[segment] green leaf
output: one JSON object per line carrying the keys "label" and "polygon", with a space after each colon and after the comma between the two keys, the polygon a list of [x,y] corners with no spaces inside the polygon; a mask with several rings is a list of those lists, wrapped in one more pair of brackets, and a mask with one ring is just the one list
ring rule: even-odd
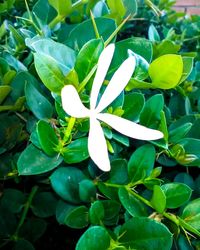
{"label": "green leaf", "polygon": [[136,149],[136,150],[132,155],[128,163],[128,172],[129,178],[131,181],[133,183],[146,177],[149,176],[153,168],[155,160],[155,149],[152,145],[148,144],[145,145],[140,147]]}
{"label": "green leaf", "polygon": [[143,109],[140,116],[140,123],[148,127],[157,128],[161,118],[160,117],[160,113],[162,110],[164,106],[164,99],[162,94],[157,94],[151,97],[147,100]]}
{"label": "green leaf", "polygon": [[126,160],[122,159],[116,159],[111,162],[111,169],[110,174],[109,183],[120,184],[126,184],[128,180],[127,164]]}
{"label": "green leaf", "polygon": [[61,90],[65,85],[65,78],[61,70],[55,60],[48,56],[43,54],[37,53],[35,53],[34,56],[34,61],[36,70],[39,76],[46,87],[51,91],[59,94]]}
{"label": "green leaf", "polygon": [[75,69],[78,74],[79,80],[79,82],[82,82],[84,79],[92,69],[97,63],[100,55],[103,50],[104,46],[102,39],[95,39],[88,41],[81,49],[76,60]]}
{"label": "green leaf", "polygon": [[153,188],[153,194],[151,199],[151,203],[158,213],[163,213],[166,207],[166,198],[165,194],[161,188],[160,186],[156,185]]}
{"label": "green leaf", "polygon": [[121,204],[118,202],[114,200],[104,200],[100,201],[102,202],[104,209],[104,215],[103,224],[109,226],[113,226],[117,225],[119,218],[119,213],[121,208]]}
{"label": "green leaf", "polygon": [[39,119],[51,118],[53,114],[53,108],[51,104],[45,96],[38,90],[36,86],[30,82],[27,82],[25,86],[25,93],[26,99],[28,106],[35,116]]}
{"label": "green leaf", "polygon": [[152,81],[153,88],[154,87],[155,87],[163,89],[168,89],[176,87],[179,83],[180,82],[183,71],[183,61],[181,56],[177,55],[170,54],[168,55],[164,55],[158,58],[151,63],[149,67],[149,75]]}
{"label": "green leaf", "polygon": [[124,188],[120,188],[118,193],[119,197],[120,200],[123,206],[128,212],[131,216],[136,217],[148,216],[147,215],[147,211],[145,205],[142,203],[136,198],[132,195]]}
{"label": "green leaf", "polygon": [[[128,55],[127,48],[131,50],[131,51],[145,59],[148,62],[150,62],[152,58],[153,51],[151,42],[146,39],[142,38],[130,38],[128,39],[127,39],[117,42],[115,46],[115,51],[114,56],[112,60],[112,63],[110,67],[108,73],[108,75],[111,79],[111,77],[114,73],[119,67],[126,58],[127,60]],[[141,65],[139,62],[138,67],[141,67]],[[129,85],[128,83],[127,88]]]}
{"label": "green leaf", "polygon": [[175,54],[179,52],[177,51],[179,51],[181,47],[180,45],[175,43],[174,41],[166,40],[162,40],[158,45],[154,47],[154,58],[156,58],[166,54]]}
{"label": "green leaf", "polygon": [[183,71],[182,76],[180,80],[180,83],[179,84],[185,81],[188,77],[192,71],[193,67],[194,58],[190,57],[184,57],[182,58],[183,62]]}
{"label": "green leaf", "polygon": [[13,250],[22,250],[20,249],[27,250],[35,250],[34,246],[28,241],[24,239],[19,239],[15,244]]}
{"label": "green leaf", "polygon": [[44,233],[47,227],[47,222],[46,224],[45,220],[36,218],[28,218],[21,227],[19,231],[19,237],[21,238],[25,238],[32,242],[33,242],[39,239]]}
{"label": "green leaf", "polygon": [[184,154],[181,154],[176,157],[176,159],[180,164],[188,166],[200,166],[200,150],[199,152],[200,144],[200,140],[191,138],[183,138],[185,139],[180,140],[177,145],[179,145],[184,148]]}
{"label": "green leaf", "polygon": [[55,156],[57,152],[56,148],[58,144],[58,139],[53,128],[52,127],[48,122],[41,120],[37,123],[37,125],[36,129],[39,141],[39,143],[46,154],[50,156]]}
{"label": "green leaf", "polygon": [[144,101],[145,103],[144,96],[144,95],[140,93],[136,93],[134,92],[132,93],[126,94],[124,100],[123,108],[124,112],[123,117],[129,120],[137,122],[139,119],[140,114],[144,106]]}
{"label": "green leaf", "polygon": [[169,183],[161,186],[161,188],[163,191],[166,197],[166,207],[169,208],[173,209],[177,208],[181,206],[189,200],[191,196],[192,191],[187,185],[180,183]]}
{"label": "green leaf", "polygon": [[103,206],[102,202],[97,200],[98,201],[93,202],[91,205],[91,206],[89,210],[89,215],[90,223],[96,225],[101,224],[103,220],[105,214],[104,210],[104,206]]}
{"label": "green leaf", "polygon": [[89,157],[88,148],[88,138],[79,138],[81,139],[77,139],[69,144],[68,146],[64,148],[64,150],[62,154],[65,162],[69,164],[73,163],[77,163],[81,162]]}
{"label": "green leaf", "polygon": [[94,227],[90,227],[81,237],[78,242],[76,246],[76,250],[94,250],[92,249],[99,250],[106,250],[109,248],[110,244],[110,240],[111,240],[109,235],[105,228],[104,228],[100,226],[92,226]]}
{"label": "green leaf", "polygon": [[177,143],[178,141],[184,137],[185,137],[190,130],[193,124],[189,122],[185,122],[184,124],[178,127],[176,127],[172,129],[169,130],[169,141],[173,143]]}
{"label": "green leaf", "polygon": [[57,156],[53,157],[50,157],[48,156],[31,144],[21,153],[17,163],[18,171],[20,175],[34,175],[38,174],[45,173],[55,168],[62,162],[62,158]]}
{"label": "green leaf", "polygon": [[29,47],[37,53],[35,54],[43,55],[49,58],[50,56],[50,60],[56,64],[65,76],[72,68],[74,68],[76,57],[75,51],[71,49],[71,48],[63,44],[59,43],[47,38],[41,38],[35,37],[32,39],[26,39],[26,43],[28,47]]}
{"label": "green leaf", "polygon": [[154,220],[147,218],[138,217],[134,217],[126,222],[121,228],[120,230],[120,234],[121,236],[119,240],[120,243],[127,248],[132,249],[154,250],[160,250],[161,245],[162,246],[162,250],[170,250],[172,245],[172,235],[165,225]]}
{"label": "green leaf", "polygon": [[5,85],[1,86],[0,87],[0,104],[4,101],[7,96],[11,91],[13,89],[9,86]]}
{"label": "green leaf", "polygon": [[148,37],[150,41],[155,42],[159,42],[160,40],[160,36],[157,30],[153,24],[152,23],[149,27],[148,33]]}
{"label": "green leaf", "polygon": [[3,195],[1,199],[1,206],[2,206],[9,210],[10,212],[15,213],[19,213],[22,209],[26,201],[26,197],[25,196],[21,191],[14,189],[9,188],[4,190]]}
{"label": "green leaf", "polygon": [[72,1],[70,0],[58,0],[60,1],[54,0],[48,0],[50,4],[50,5],[54,7],[58,13],[58,15],[66,17],[64,16],[68,15],[71,11],[72,7]]}
{"label": "green leaf", "polygon": [[200,198],[199,198],[192,201],[188,204],[187,205],[184,209],[181,216],[182,219],[191,226],[195,228],[195,229],[200,231]]}
{"label": "green leaf", "polygon": [[80,199],[84,202],[93,202],[91,201],[95,200],[96,196],[96,187],[93,182],[94,181],[88,180],[82,180],[79,184],[79,193]]}
{"label": "green leaf", "polygon": [[[87,20],[79,24],[70,32],[67,42],[68,45],[73,48],[76,49],[80,50],[83,46],[85,44],[89,41],[96,38],[96,36],[94,30],[93,25],[91,20]],[[101,17],[99,18],[95,18],[95,22],[97,26],[98,31],[100,36],[105,42],[115,30],[116,28],[116,24],[114,20],[109,18]]]}
{"label": "green leaf", "polygon": [[52,187],[57,194],[63,199],[74,204],[80,203],[79,190],[79,183],[86,178],[82,172],[82,171],[77,168],[69,167],[61,167],[54,171],[55,172],[51,175],[50,179]]}
{"label": "green leaf", "polygon": [[56,210],[57,200],[54,195],[50,192],[39,192],[41,193],[37,193],[34,197],[31,206],[32,211],[36,217],[46,218],[54,215]]}
{"label": "green leaf", "polygon": [[72,228],[79,229],[86,227],[88,224],[88,208],[85,206],[78,206],[70,211],[69,213],[65,218],[65,224],[70,227]]}
{"label": "green leaf", "polygon": [[62,200],[59,200],[56,207],[56,218],[59,224],[61,224],[65,225],[65,222],[66,218],[70,212],[71,211],[75,208],[77,207],[77,206],[67,203]]}

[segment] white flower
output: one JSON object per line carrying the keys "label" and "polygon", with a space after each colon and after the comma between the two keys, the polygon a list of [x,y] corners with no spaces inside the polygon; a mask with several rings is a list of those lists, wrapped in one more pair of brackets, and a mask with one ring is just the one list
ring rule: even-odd
{"label": "white flower", "polygon": [[119,132],[132,138],[143,140],[156,140],[162,138],[163,134],[159,131],[147,128],[143,126],[112,114],[105,113],[101,112],[118,97],[125,87],[130,79],[134,71],[136,62],[134,56],[128,57],[120,66],[113,76],[104,92],[98,104],[97,105],[97,100],[99,92],[104,80],[113,57],[115,46],[111,44],[104,49],[99,58],[97,71],[94,80],[90,97],[90,109],[86,108],[82,103],[75,87],[71,85],[67,85],[61,90],[62,106],[66,113],[71,116],[77,118],[83,118],[88,117],[90,120],[90,126],[88,142],[88,150],[91,158],[94,162],[102,171],[110,171],[110,162],[109,160],[106,142],[103,131],[100,124],[101,120]]}

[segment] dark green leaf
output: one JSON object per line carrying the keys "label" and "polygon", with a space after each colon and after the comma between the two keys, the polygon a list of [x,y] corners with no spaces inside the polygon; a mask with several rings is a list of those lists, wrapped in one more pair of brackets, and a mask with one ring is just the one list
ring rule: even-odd
{"label": "dark green leaf", "polygon": [[106,250],[109,248],[110,244],[110,237],[106,229],[100,226],[92,226],[94,227],[90,227],[81,237],[78,242],[76,246],[76,250]]}
{"label": "dark green leaf", "polygon": [[90,202],[94,200],[95,200],[96,196],[96,186],[95,186],[93,181],[89,180],[82,180],[79,184],[79,193],[80,199],[84,202]]}
{"label": "dark green leaf", "polygon": [[17,163],[18,171],[20,175],[32,175],[44,173],[49,171],[55,168],[62,162],[62,158],[57,156],[53,157],[50,157],[48,156],[31,144],[21,153]]}
{"label": "dark green leaf", "polygon": [[174,209],[179,207],[181,206],[189,200],[191,195],[192,191],[187,185],[180,183],[169,183],[161,186],[161,188],[163,191],[166,197],[166,207]]}
{"label": "dark green leaf", "polygon": [[61,167],[54,171],[50,178],[51,184],[55,192],[61,197],[65,200],[67,201],[75,204],[80,203],[79,192],[79,183],[86,178],[82,172],[82,171],[77,168],[69,167]]}

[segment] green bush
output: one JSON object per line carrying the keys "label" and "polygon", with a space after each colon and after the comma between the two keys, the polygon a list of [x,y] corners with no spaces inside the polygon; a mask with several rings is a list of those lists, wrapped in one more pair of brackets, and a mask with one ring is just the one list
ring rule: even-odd
{"label": "green bush", "polygon": [[[109,250],[136,249],[141,250],[200,249],[200,188],[200,176],[198,171],[200,166],[200,76],[199,72],[200,64],[199,42],[200,34],[200,16],[188,17],[171,9],[175,1],[167,0],[79,0],[35,0],[30,2],[17,0],[2,0],[0,6],[0,163],[1,196],[0,201],[0,248],[17,250],[46,249]],[[106,99],[103,93],[110,92],[113,96],[96,116],[92,113],[84,114],[84,110],[90,106],[90,96],[95,87],[95,72],[108,63],[110,56],[98,61],[110,43],[115,45],[114,57],[104,79],[101,73],[98,78],[102,77],[103,85],[97,95]],[[128,84],[121,86],[121,92],[117,94],[112,81],[115,71],[120,85],[127,77]],[[110,172],[102,162],[108,150],[110,166]],[[80,109],[75,111],[79,114],[75,118],[69,114],[80,100]],[[111,122],[114,114],[116,121],[124,121],[124,127],[117,133],[118,122]],[[126,137],[130,131],[125,127],[134,123],[133,138]],[[151,136],[161,130],[163,136],[156,139]],[[104,122],[91,125],[96,118]],[[104,153],[98,136],[104,141]],[[117,71],[123,63],[124,67],[123,72]],[[104,109],[104,116],[99,114]],[[129,72],[132,66],[134,73]],[[100,131],[95,134],[95,128]],[[68,94],[71,88],[72,95]]]}

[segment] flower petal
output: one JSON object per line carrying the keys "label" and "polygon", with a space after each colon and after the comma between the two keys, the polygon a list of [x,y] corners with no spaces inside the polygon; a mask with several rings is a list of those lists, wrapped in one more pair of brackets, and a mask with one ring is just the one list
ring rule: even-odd
{"label": "flower petal", "polygon": [[130,57],[126,59],[115,73],[109,83],[105,91],[102,96],[100,101],[96,109],[98,111],[96,112],[101,112],[103,110],[116,99],[125,87],[130,79],[135,69],[136,61],[134,56],[130,56]]}
{"label": "flower petal", "polygon": [[103,113],[97,115],[97,119],[98,119],[106,123],[119,132],[129,137],[142,140],[155,140],[163,138],[163,133],[157,130],[151,129],[141,125],[135,123],[125,119],[111,114]]}
{"label": "flower petal", "polygon": [[62,106],[65,112],[69,115],[73,117],[79,118],[88,117],[90,112],[82,103],[79,96],[77,91],[73,85],[65,85],[67,86],[63,87],[61,92]]}
{"label": "flower petal", "polygon": [[100,122],[94,118],[91,118],[90,121],[90,128],[88,142],[88,150],[91,157],[91,158],[94,162],[101,170],[105,171],[109,171],[110,169],[110,163],[108,155],[107,147],[106,142],[103,131],[101,127]]}
{"label": "flower petal", "polygon": [[91,109],[95,109],[98,96],[99,92],[103,82],[106,75],[112,59],[113,57],[115,46],[114,44],[110,44],[103,50],[99,58],[98,62],[98,66],[96,74],[94,79],[90,97],[90,107]]}

